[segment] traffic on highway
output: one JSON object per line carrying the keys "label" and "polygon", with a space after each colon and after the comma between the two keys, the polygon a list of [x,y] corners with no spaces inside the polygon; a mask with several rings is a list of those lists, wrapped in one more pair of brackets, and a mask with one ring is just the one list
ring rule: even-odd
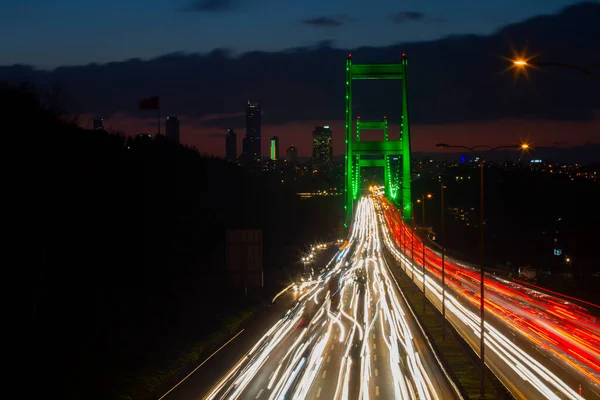
{"label": "traffic on highway", "polygon": [[[485,332],[486,364],[516,398],[529,399],[539,398],[556,399],[600,399],[600,322],[589,310],[597,306],[509,280],[486,273],[485,284]],[[446,318],[479,355],[480,327],[480,273],[478,268],[451,258],[445,257],[445,293],[442,295],[442,258],[439,252],[423,245],[423,239],[402,220],[396,207],[383,196],[374,196],[385,244],[405,272],[426,294],[428,299],[441,311],[442,298],[445,298]]]}
{"label": "traffic on highway", "polygon": [[327,265],[286,289],[297,292],[297,300],[285,313],[212,387],[205,395],[203,399],[342,399],[353,398],[416,399],[441,400],[461,398],[459,392],[440,364],[422,329],[406,304],[382,251],[383,242],[374,200],[368,196],[359,201],[350,238]]}

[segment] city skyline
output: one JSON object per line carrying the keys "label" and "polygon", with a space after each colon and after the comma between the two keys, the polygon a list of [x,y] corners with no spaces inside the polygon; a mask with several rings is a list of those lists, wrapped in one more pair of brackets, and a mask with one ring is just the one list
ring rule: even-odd
{"label": "city skyline", "polygon": [[[529,54],[538,55],[547,60],[565,60],[583,65],[597,65],[594,49],[598,49],[600,4],[582,3],[553,15],[534,18],[512,25],[508,25],[487,36],[455,36],[428,42],[417,42],[387,47],[352,48],[357,62],[397,62],[402,51],[406,51],[410,63],[408,76],[409,86],[412,147],[415,152],[433,151],[435,144],[448,138],[469,144],[486,143],[497,145],[528,139],[537,147],[577,147],[597,143],[600,126],[600,100],[592,80],[571,70],[545,69],[531,71],[527,80],[523,77],[515,81],[505,57],[529,47]],[[343,131],[343,65],[348,51],[325,42],[315,46],[268,53],[254,52],[236,56],[224,50],[216,50],[207,54],[169,54],[150,60],[133,60],[44,71],[22,65],[0,68],[0,78],[12,81],[29,81],[45,90],[55,84],[63,87],[66,109],[78,116],[82,126],[92,128],[93,118],[102,117],[105,129],[122,131],[128,135],[156,132],[155,117],[138,111],[136,102],[145,96],[160,96],[162,115],[178,115],[181,121],[181,143],[196,147],[203,153],[222,156],[223,138],[228,127],[238,131],[245,129],[243,104],[250,98],[262,104],[262,137],[278,136],[284,148],[294,143],[302,157],[310,154],[310,132],[315,125],[330,125],[337,132]],[[390,122],[390,138],[399,133],[398,105],[380,86],[362,93],[372,101],[357,104],[355,114],[371,119],[387,114]],[[334,138],[335,155],[342,154],[343,144],[339,136]],[[268,155],[268,143],[261,141],[261,152]],[[113,81],[128,81],[127,85],[111,86]],[[237,147],[242,148],[239,134]]]}

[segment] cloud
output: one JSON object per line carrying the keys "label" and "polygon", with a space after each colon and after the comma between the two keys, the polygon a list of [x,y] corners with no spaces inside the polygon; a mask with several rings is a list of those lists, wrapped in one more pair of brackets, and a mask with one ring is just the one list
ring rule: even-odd
{"label": "cloud", "polygon": [[320,16],[322,17],[317,17],[300,21],[302,24],[310,26],[319,27],[339,27],[343,25],[349,20],[344,16],[331,17],[325,16]]}
{"label": "cloud", "polygon": [[392,15],[391,19],[394,24],[401,24],[409,22],[413,22],[422,21],[425,19],[425,15],[423,12],[409,11],[401,11],[403,12],[398,12]]}
{"label": "cloud", "polygon": [[[345,64],[348,52],[352,52],[356,63],[399,62],[404,51],[410,60],[408,76],[411,124],[443,124],[504,119],[590,120],[599,116],[600,97],[587,76],[558,69],[541,69],[530,72],[530,80],[513,81],[512,73],[501,73],[509,65],[501,56],[508,54],[511,44],[534,43],[533,53],[544,49],[544,58],[573,60],[582,65],[597,63],[597,50],[600,46],[600,5],[592,3],[577,8],[568,16],[560,14],[514,24],[488,36],[456,36],[435,41],[353,49],[339,49],[328,43],[273,52],[254,51],[238,55],[219,49],[206,54],[170,54],[148,60],[135,59],[119,62],[63,67],[52,70],[41,70],[22,65],[0,67],[0,80],[27,81],[43,86],[58,80],[65,85],[74,106],[71,111],[109,117],[121,112],[134,118],[155,117],[156,113],[139,111],[137,102],[145,96],[160,95],[161,115],[185,116],[210,133],[222,129],[243,127],[245,106],[249,98],[262,104],[264,125],[281,126],[297,122],[318,121],[323,124],[344,120]],[[399,123],[401,82],[380,81],[370,82],[359,81],[355,84],[353,94],[355,114],[367,119],[378,119],[387,114],[390,123]]]}
{"label": "cloud", "polygon": [[209,13],[214,12],[221,12],[230,11],[234,9],[238,6],[238,2],[235,0],[197,0],[192,2],[186,6],[182,8],[182,11],[191,12]]}

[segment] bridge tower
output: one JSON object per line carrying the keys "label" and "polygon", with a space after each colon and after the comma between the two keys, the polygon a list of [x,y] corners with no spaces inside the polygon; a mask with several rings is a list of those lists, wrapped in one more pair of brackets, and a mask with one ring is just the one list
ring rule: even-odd
{"label": "bridge tower", "polygon": [[[348,226],[352,218],[354,201],[358,200],[360,193],[360,169],[367,166],[384,167],[385,194],[394,202],[401,203],[403,219],[409,222],[412,218],[411,173],[411,154],[407,94],[407,61],[406,54],[402,53],[402,63],[388,64],[352,64],[352,54],[349,54],[346,63],[346,96],[345,143],[346,147],[345,162],[345,218],[344,227]],[[402,80],[401,94],[402,98],[401,121],[401,130],[399,140],[389,140],[387,116],[381,121],[361,121],[359,116],[356,121],[356,139],[353,138],[352,101],[352,80],[373,79]],[[375,129],[384,131],[384,141],[360,141],[360,129]],[[390,165],[390,161],[393,156],[400,156],[402,160],[402,172],[400,180],[397,173]],[[368,159],[361,156],[380,155],[381,159]]]}

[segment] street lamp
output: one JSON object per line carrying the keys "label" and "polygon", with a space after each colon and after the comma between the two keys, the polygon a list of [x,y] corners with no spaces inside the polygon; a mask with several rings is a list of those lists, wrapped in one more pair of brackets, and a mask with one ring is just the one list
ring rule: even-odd
{"label": "street lamp", "polygon": [[406,254],[407,252],[406,245],[407,247],[406,240],[406,227],[405,227],[403,222],[401,220],[401,225],[400,225],[402,230],[403,238],[402,242],[403,246],[403,253]]}
{"label": "street lamp", "polygon": [[600,84],[600,77],[593,75],[589,69],[571,64],[560,62],[542,62],[542,61],[523,58],[516,58],[518,59],[511,60],[514,68],[524,70],[529,67],[534,68],[547,67],[559,67],[573,69],[582,73],[588,76]]}
{"label": "street lamp", "polygon": [[[425,313],[426,299],[426,263],[425,242],[425,237],[421,238],[422,242],[422,261],[423,283],[423,314]],[[422,204],[424,210],[424,200]]]}
{"label": "street lamp", "polygon": [[[425,239],[423,236],[422,240],[422,263],[423,285],[423,313],[425,313],[426,299],[426,260],[425,243]],[[425,199],[430,199],[434,196],[430,193],[423,193],[419,202],[419,200],[416,201],[421,203],[422,213],[422,221],[423,227],[425,224]]]}
{"label": "street lamp", "polygon": [[[493,147],[485,145],[477,145],[472,147],[457,145],[451,145],[444,143],[438,143],[435,147],[442,148],[459,148],[471,151],[474,155],[479,156],[480,180],[480,358],[481,362],[480,391],[480,399],[485,399],[484,382],[485,375],[484,330],[484,296],[485,298],[484,282],[485,278],[484,273],[484,157],[496,150],[506,148],[527,150],[531,147],[527,143],[523,143],[518,145],[508,145]],[[479,153],[483,151],[483,155]]]}
{"label": "street lamp", "polygon": [[417,199],[417,203],[420,203],[422,208],[422,224],[425,225],[425,199],[430,199],[434,196],[430,193],[423,193],[421,197],[421,199]]}
{"label": "street lamp", "polygon": [[[410,235],[411,243],[411,278],[414,282],[414,237],[415,233],[414,224],[414,220],[411,226],[411,237]],[[414,213],[413,215],[413,221],[414,219]]]}
{"label": "street lamp", "polygon": [[444,215],[445,211],[444,202],[444,190],[446,187],[442,181],[440,182],[441,204],[441,245],[442,263],[441,261],[442,273],[442,321],[443,339],[445,339],[445,248],[446,244],[445,239],[445,220]]}

